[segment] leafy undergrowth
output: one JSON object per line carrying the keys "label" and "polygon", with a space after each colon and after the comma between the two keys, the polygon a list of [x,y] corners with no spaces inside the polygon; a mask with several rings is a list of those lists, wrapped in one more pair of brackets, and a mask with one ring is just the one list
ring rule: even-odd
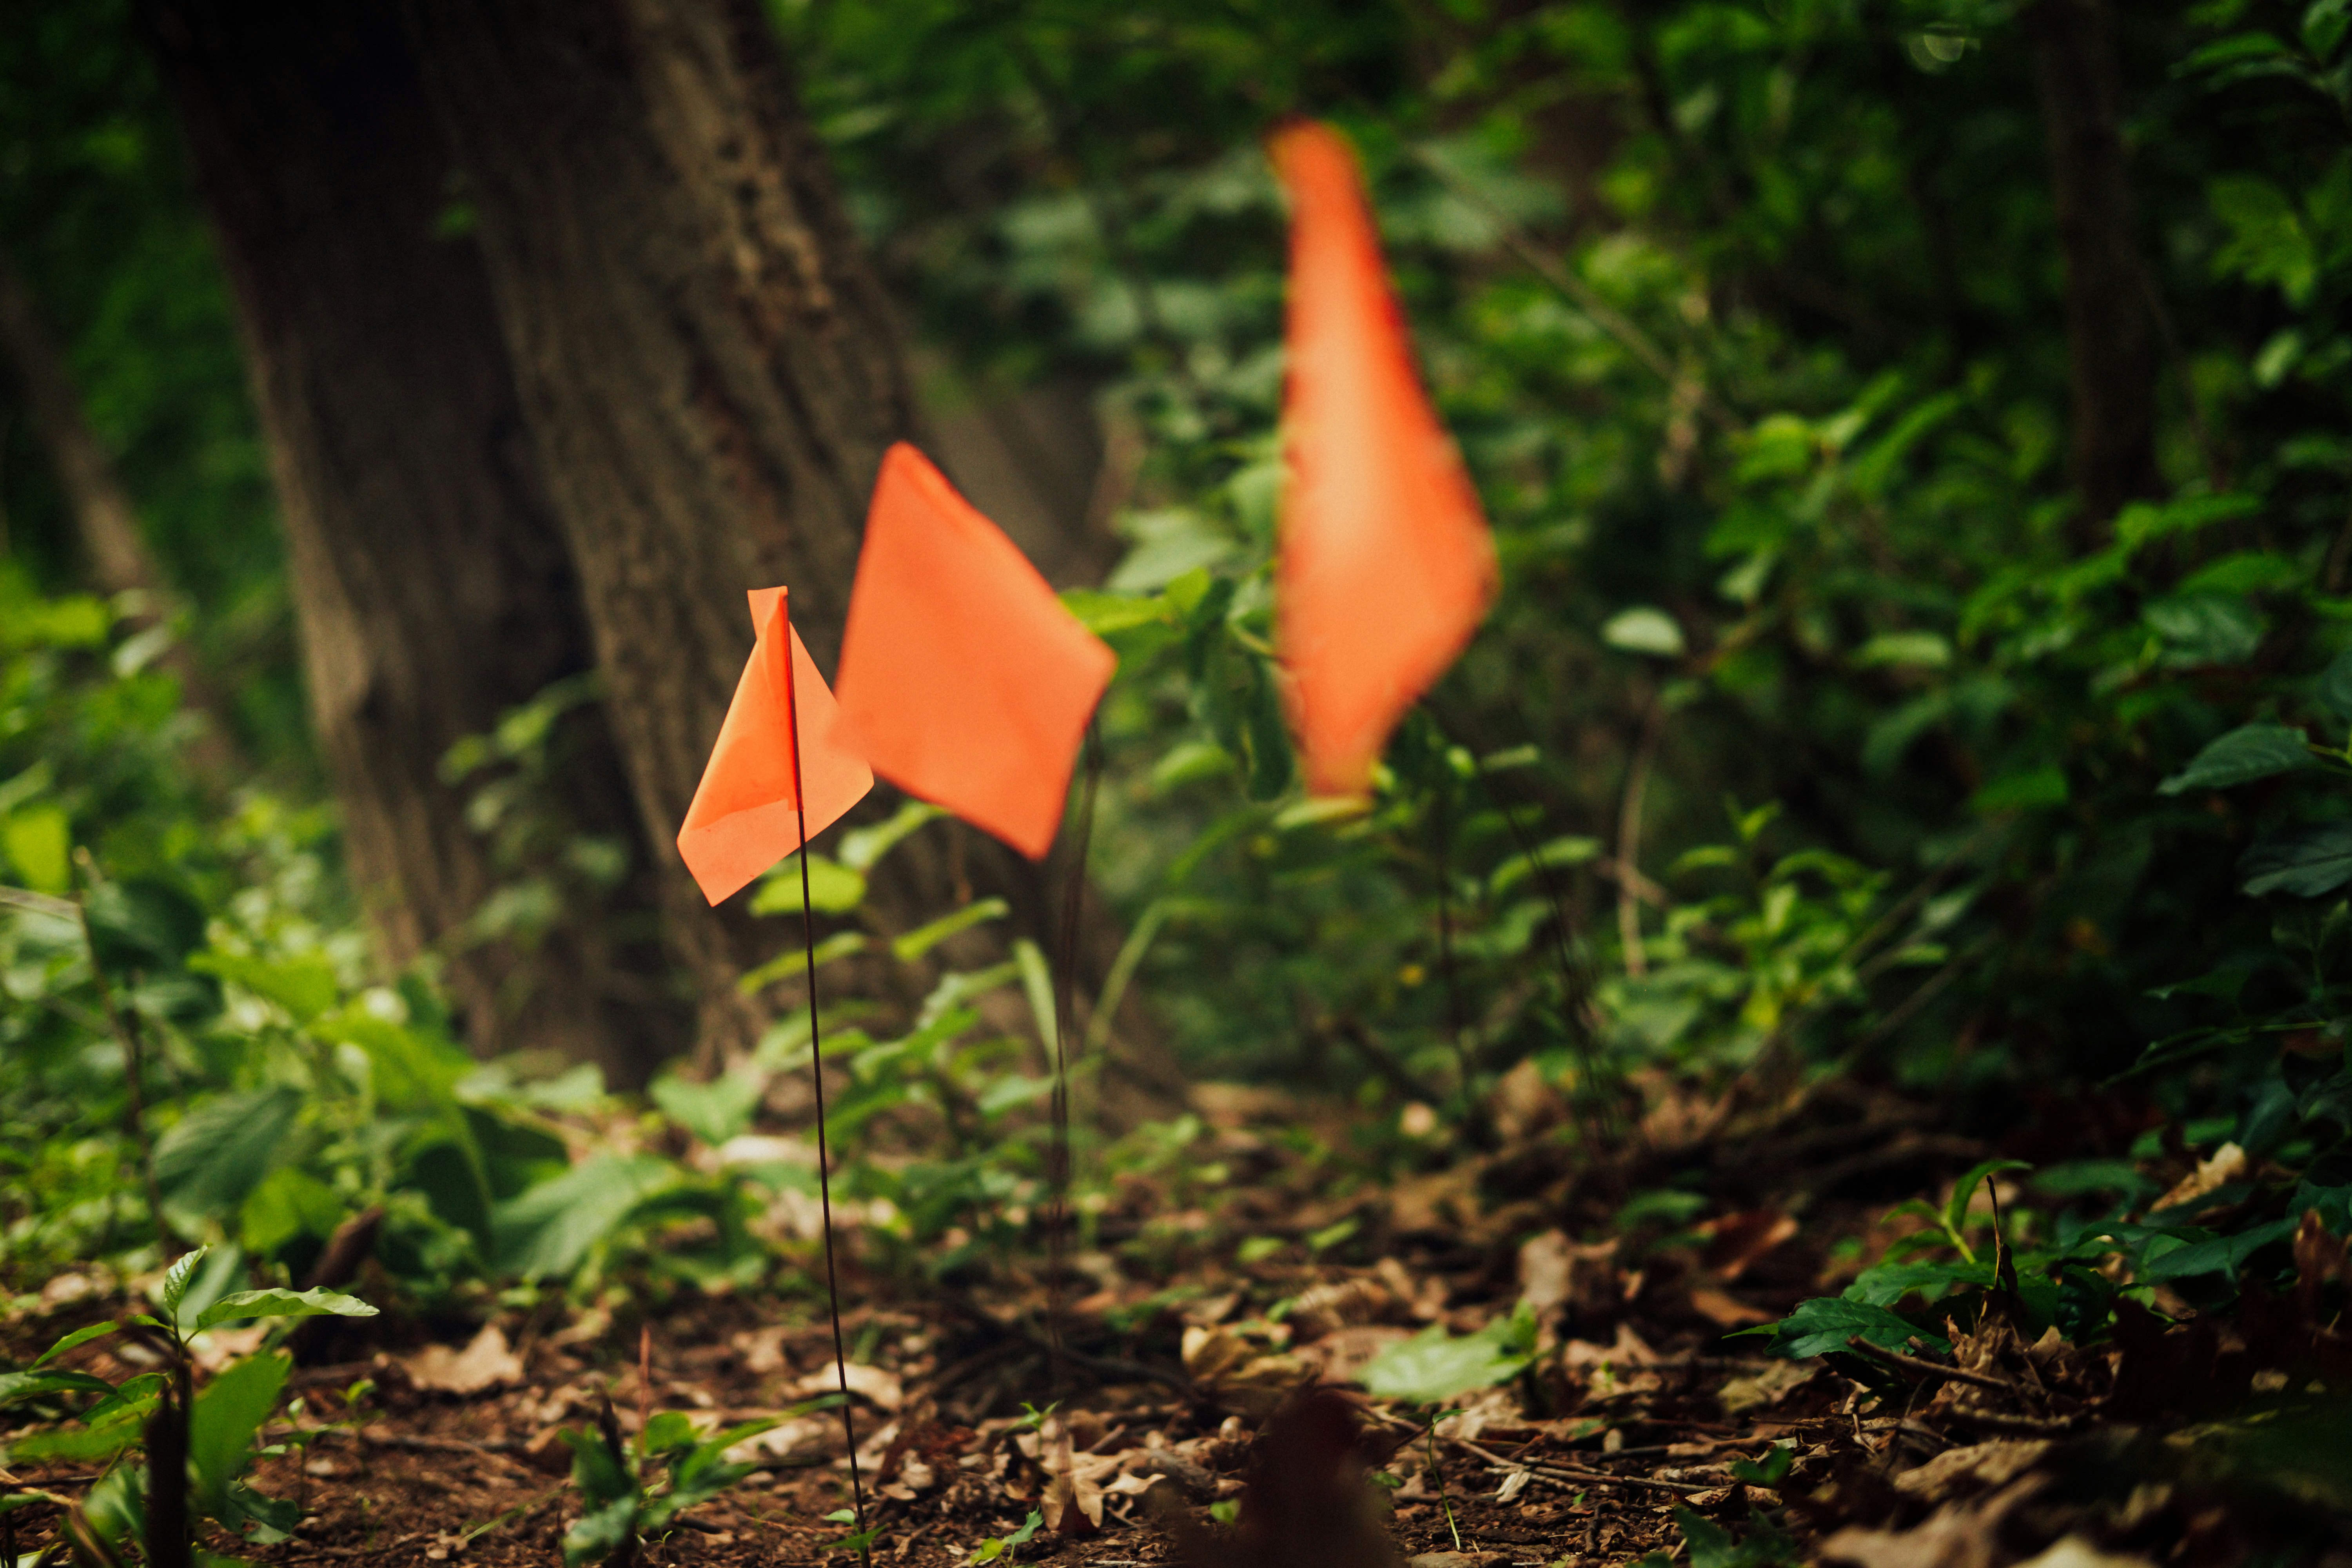
{"label": "leafy undergrowth", "polygon": [[[1259,1090],[1204,1089],[1199,1161],[1226,1167],[1213,1204],[1174,1210],[1163,1183],[1132,1174],[1066,1256],[1058,1335],[1043,1259],[1017,1254],[942,1282],[880,1269],[858,1232],[845,1237],[844,1338],[874,1553],[887,1563],[1180,1562],[1179,1531],[1197,1558],[1248,1563],[1250,1467],[1295,1461],[1253,1449],[1275,1411],[1318,1382],[1347,1389],[1360,1405],[1367,1500],[1404,1555],[1488,1563],[1628,1563],[1655,1552],[1706,1568],[1817,1560],[1896,1568],[2017,1563],[2320,1562],[2352,1546],[2352,1415],[2329,1394],[2352,1373],[2352,1344],[2335,1327],[2352,1269],[2324,1195],[2285,1223],[2228,1230],[2266,1237],[2202,1275],[2162,1260],[2203,1245],[2193,1222],[2260,1202],[2261,1177],[2228,1147],[2037,1173],[1936,1127],[1928,1107],[1835,1086],[1768,1108],[1653,1096],[1632,1157],[1603,1166],[1577,1160],[1553,1105],[1500,1096],[1501,1147],[1392,1182],[1363,1183],[1329,1157],[1343,1116]],[[519,1297],[481,1322],[427,1318],[371,1264],[355,1289],[387,1310],[310,1331],[248,1481],[301,1513],[289,1541],[211,1540],[248,1562],[531,1562],[605,1559],[637,1519],[645,1563],[811,1563],[855,1559],[831,1326],[808,1293],[684,1293],[649,1310],[617,1287],[592,1305]],[[13,1406],[9,1523],[28,1559],[110,1465],[56,1394]],[[66,1276],[16,1303],[1,1350],[22,1367],[76,1326],[141,1310],[163,1284]],[[93,1338],[52,1363],[112,1383],[147,1372],[137,1338]],[[199,1369],[233,1366],[271,1330],[264,1324],[195,1338]],[[1381,1562],[1373,1536],[1331,1545],[1333,1568]],[[2122,1195],[2083,1219],[2091,1181]]]}

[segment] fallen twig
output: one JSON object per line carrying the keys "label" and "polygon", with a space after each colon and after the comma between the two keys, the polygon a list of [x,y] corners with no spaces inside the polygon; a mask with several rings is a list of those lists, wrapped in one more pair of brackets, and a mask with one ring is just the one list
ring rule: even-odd
{"label": "fallen twig", "polygon": [[2023,1386],[2011,1382],[1906,1355],[1873,1343],[1861,1335],[1849,1336],[1848,1346],[1860,1353],[1895,1368],[1925,1377],[1939,1378],[1997,1392],[2019,1395],[2030,1393]]}

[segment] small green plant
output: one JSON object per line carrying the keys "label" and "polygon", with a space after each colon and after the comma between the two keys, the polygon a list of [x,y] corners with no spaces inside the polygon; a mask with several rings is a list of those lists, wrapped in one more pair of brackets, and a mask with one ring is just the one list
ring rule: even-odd
{"label": "small green plant", "polygon": [[637,1561],[642,1542],[671,1530],[684,1512],[725,1492],[758,1468],[754,1463],[727,1461],[728,1450],[790,1419],[838,1405],[836,1394],[795,1405],[777,1415],[746,1423],[705,1436],[684,1413],[665,1411],[647,1419],[634,1447],[625,1441],[608,1400],[593,1429],[563,1431],[562,1437],[575,1451],[571,1481],[581,1494],[584,1511],[567,1531],[562,1547],[567,1568],[595,1563],[608,1568],[628,1568]]}
{"label": "small green plant", "polygon": [[[141,1313],[84,1327],[62,1337],[27,1369],[0,1376],[0,1404],[87,1394],[97,1397],[79,1413],[79,1427],[38,1433],[11,1447],[15,1459],[81,1458],[109,1466],[84,1500],[69,1528],[77,1557],[92,1565],[110,1563],[132,1540],[142,1542],[150,1568],[184,1568],[192,1562],[192,1521],[205,1517],[259,1545],[285,1541],[301,1515],[298,1504],[259,1494],[243,1482],[257,1436],[278,1402],[292,1363],[289,1353],[267,1349],[236,1360],[194,1391],[190,1340],[209,1328],[248,1320],[374,1316],[378,1309],[335,1290],[267,1289],[216,1294],[207,1303],[194,1288],[211,1249],[199,1247],[183,1256],[168,1269],[155,1298],[161,1314]],[[131,1376],[120,1384],[54,1365],[68,1352],[119,1331],[162,1353],[165,1370]],[[143,1445],[144,1464],[120,1462]]]}
{"label": "small green plant", "polygon": [[1001,1537],[989,1537],[981,1541],[973,1550],[970,1560],[976,1564],[1002,1560],[1010,1562],[1014,1552],[1032,1539],[1042,1526],[1043,1517],[1039,1511],[1031,1510],[1022,1527]]}
{"label": "small green plant", "polygon": [[[1682,1506],[1675,1509],[1675,1520],[1683,1535],[1690,1568],[1785,1568],[1803,1561],[1794,1542],[1759,1513],[1751,1512],[1750,1526],[1744,1538],[1736,1539],[1728,1530]],[[1643,1556],[1633,1568],[1668,1568],[1674,1555],[1661,1552]]]}

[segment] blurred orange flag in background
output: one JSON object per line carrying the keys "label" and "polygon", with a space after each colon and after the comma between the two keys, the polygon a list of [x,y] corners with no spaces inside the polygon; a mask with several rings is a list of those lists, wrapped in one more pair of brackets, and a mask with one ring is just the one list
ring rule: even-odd
{"label": "blurred orange flag in background", "polygon": [[1394,723],[1468,645],[1496,588],[1494,548],[1474,489],[1420,382],[1352,151],[1331,127],[1312,122],[1286,126],[1270,139],[1270,158],[1293,203],[1285,423],[1288,470],[1281,511],[1276,581],[1277,641],[1309,793],[1360,796]]}
{"label": "blurred orange flag in background", "polygon": [[858,752],[887,780],[992,833],[1034,860],[1045,857],[1062,820],[1068,783],[1086,725],[1116,667],[1115,654],[1074,616],[1017,547],[913,447],[898,442],[886,454],[874,494],[846,621],[839,672],[838,744]]}
{"label": "blurred orange flag in background", "polygon": [[[756,640],[677,841],[679,852],[708,900],[715,906],[802,846],[802,791],[806,795],[805,827],[812,837],[840,817],[872,788],[873,773],[863,760],[830,739],[836,703],[789,620],[787,589],[751,590],[749,597]],[[799,734],[807,741],[795,764],[793,716],[796,708]]]}

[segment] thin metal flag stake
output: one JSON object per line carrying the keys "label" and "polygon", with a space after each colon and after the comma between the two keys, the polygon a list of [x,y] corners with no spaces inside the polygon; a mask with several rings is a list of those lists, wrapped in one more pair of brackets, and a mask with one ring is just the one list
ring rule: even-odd
{"label": "thin metal flag stake", "polygon": [[1064,1340],[1064,1273],[1066,1237],[1071,1218],[1068,1201],[1071,1171],[1067,1046],[1075,1023],[1075,985],[1087,861],[1101,767],[1101,746],[1097,723],[1090,718],[1085,737],[1085,780],[1079,802],[1077,832],[1062,905],[1055,979],[1055,1068],[1048,1171],[1051,1196],[1048,1215],[1049,1260],[1047,1334],[1051,1381],[1057,1394],[1063,1378]]}
{"label": "thin metal flag stake", "polygon": [[802,752],[796,705],[796,674],[788,640],[784,654],[787,718],[792,742],[792,768],[800,839],[799,858],[803,898],[803,930],[819,1160],[821,1217],[831,1331],[835,1356],[860,1563],[870,1567],[870,1554],[839,1309],[833,1222],[830,1206],[829,1167],[814,946],[805,795],[802,776]]}

